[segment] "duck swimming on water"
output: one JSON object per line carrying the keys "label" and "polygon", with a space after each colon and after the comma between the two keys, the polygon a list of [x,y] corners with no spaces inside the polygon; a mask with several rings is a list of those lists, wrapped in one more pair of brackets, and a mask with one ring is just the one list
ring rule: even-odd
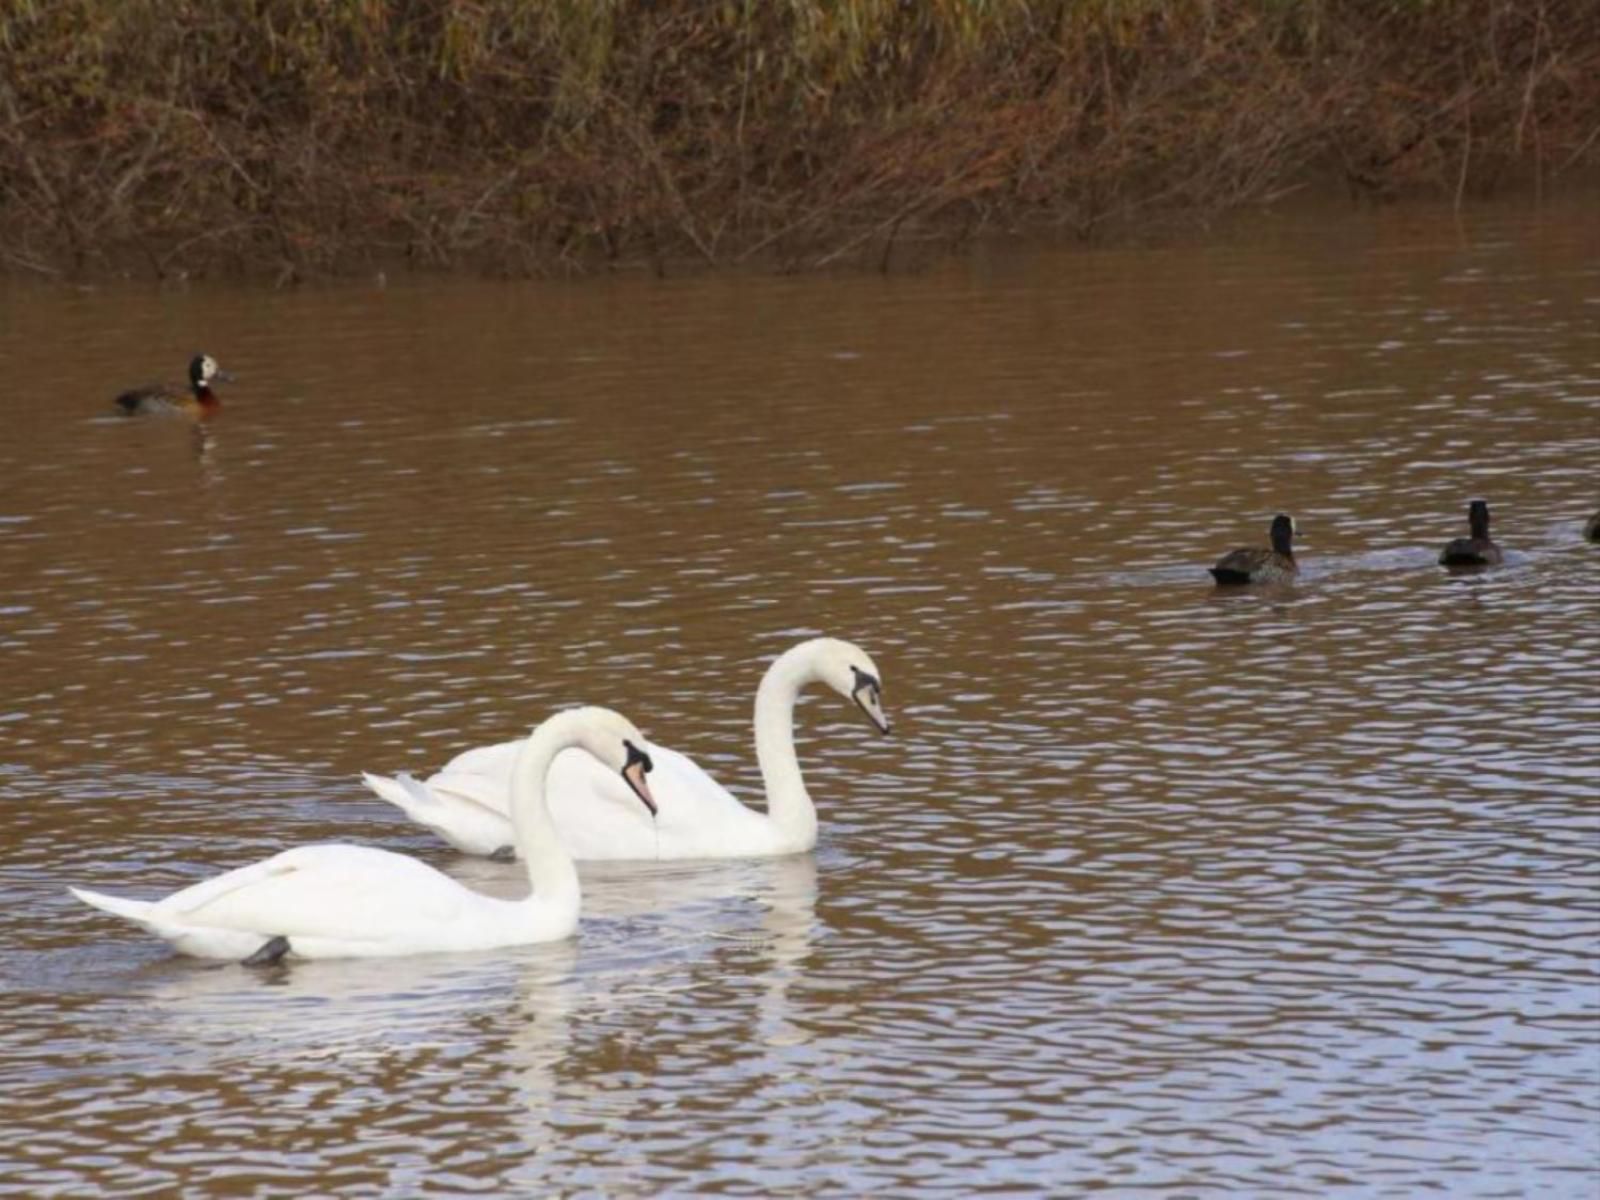
{"label": "duck swimming on water", "polygon": [[1501,550],[1489,537],[1490,513],[1486,500],[1476,499],[1470,502],[1468,512],[1470,537],[1452,539],[1442,550],[1438,559],[1440,565],[1455,567],[1498,565],[1503,559]]}
{"label": "duck swimming on water", "polygon": [[232,381],[233,376],[220,368],[216,360],[207,354],[201,353],[194,356],[189,365],[189,388],[157,384],[126,390],[115,398],[115,405],[127,414],[183,414],[195,417],[209,416],[222,406],[211,386],[214,381]]}
{"label": "duck swimming on water", "polygon": [[1292,540],[1297,534],[1297,526],[1291,517],[1280,513],[1274,517],[1270,527],[1271,548],[1252,547],[1236,549],[1223,556],[1210,571],[1219,585],[1292,582],[1299,570],[1292,551]]}

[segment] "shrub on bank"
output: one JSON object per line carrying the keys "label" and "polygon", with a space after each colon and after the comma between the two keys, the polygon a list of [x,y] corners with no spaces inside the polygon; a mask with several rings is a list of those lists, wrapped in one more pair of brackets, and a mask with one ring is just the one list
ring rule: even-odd
{"label": "shrub on bank", "polygon": [[1464,198],[1514,174],[1544,184],[1600,156],[1600,5],[1571,0],[643,0],[5,0],[0,5],[0,260],[9,270],[276,271],[287,277],[403,260],[429,267],[469,266],[516,273],[585,268],[604,262],[768,262],[795,268],[855,258],[876,263],[910,239],[954,240],[976,231],[1050,225],[1087,235],[1144,221],[1207,215],[1323,179],[1375,198],[1420,189]]}

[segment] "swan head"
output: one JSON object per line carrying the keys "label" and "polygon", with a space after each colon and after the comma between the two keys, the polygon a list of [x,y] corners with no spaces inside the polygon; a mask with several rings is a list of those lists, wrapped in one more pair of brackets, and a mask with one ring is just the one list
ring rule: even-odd
{"label": "swan head", "polygon": [[821,643],[821,652],[816,671],[821,680],[857,705],[878,730],[885,735],[891,733],[892,723],[883,704],[881,675],[871,656],[849,642],[825,638]]}
{"label": "swan head", "polygon": [[652,760],[644,748],[647,743],[636,726],[616,712],[602,707],[588,707],[576,710],[577,728],[576,743],[606,766],[619,772],[628,786],[654,817],[658,810],[645,777],[654,769]]}

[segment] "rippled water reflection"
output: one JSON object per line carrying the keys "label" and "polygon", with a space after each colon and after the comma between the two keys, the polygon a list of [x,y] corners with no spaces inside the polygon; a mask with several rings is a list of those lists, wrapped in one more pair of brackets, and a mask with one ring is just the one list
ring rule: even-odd
{"label": "rippled water reflection", "polygon": [[[1600,556],[1577,532],[1600,503],[1600,246],[1586,212],[1483,215],[1459,236],[1414,211],[1252,231],[1199,248],[1008,252],[910,279],[626,281],[551,288],[445,283],[316,292],[0,292],[0,348],[14,381],[0,453],[0,785],[7,836],[0,851],[0,1192],[31,1195],[251,1186],[291,1193],[817,1191],[1011,1189],[1201,1195],[1591,1195],[1599,1180],[1600,706],[1592,648]],[[587,867],[580,938],[512,953],[255,971],[187,961],[66,897],[67,881],[149,896],[299,841],[352,838],[418,854],[480,888],[515,895],[518,868],[454,857],[359,788],[360,768],[430,770],[463,746],[510,736],[561,704],[602,699],[752,794],[749,704],[766,660],[814,631],[858,639],[882,665],[897,735],[880,740],[831,695],[801,704],[801,757],[824,824],[817,854],[778,862]],[[110,419],[108,396],[204,346],[241,376],[211,433]],[[1301,520],[1303,579],[1290,590],[1216,593],[1203,568],[1229,547],[1260,542],[1279,508]],[[1476,494],[1491,498],[1506,567],[1450,576],[1432,564]]]}

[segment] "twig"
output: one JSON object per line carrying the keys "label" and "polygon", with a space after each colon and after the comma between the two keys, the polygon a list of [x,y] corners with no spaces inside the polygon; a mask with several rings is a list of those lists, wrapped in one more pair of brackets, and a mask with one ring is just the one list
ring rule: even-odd
{"label": "twig", "polygon": [[0,258],[4,258],[8,262],[16,266],[59,279],[63,273],[59,270],[39,261],[27,257],[4,246],[0,246]]}
{"label": "twig", "polygon": [[1598,125],[1562,163],[1557,169],[1556,174],[1564,172],[1585,157],[1590,147],[1600,136],[1600,125]]}

